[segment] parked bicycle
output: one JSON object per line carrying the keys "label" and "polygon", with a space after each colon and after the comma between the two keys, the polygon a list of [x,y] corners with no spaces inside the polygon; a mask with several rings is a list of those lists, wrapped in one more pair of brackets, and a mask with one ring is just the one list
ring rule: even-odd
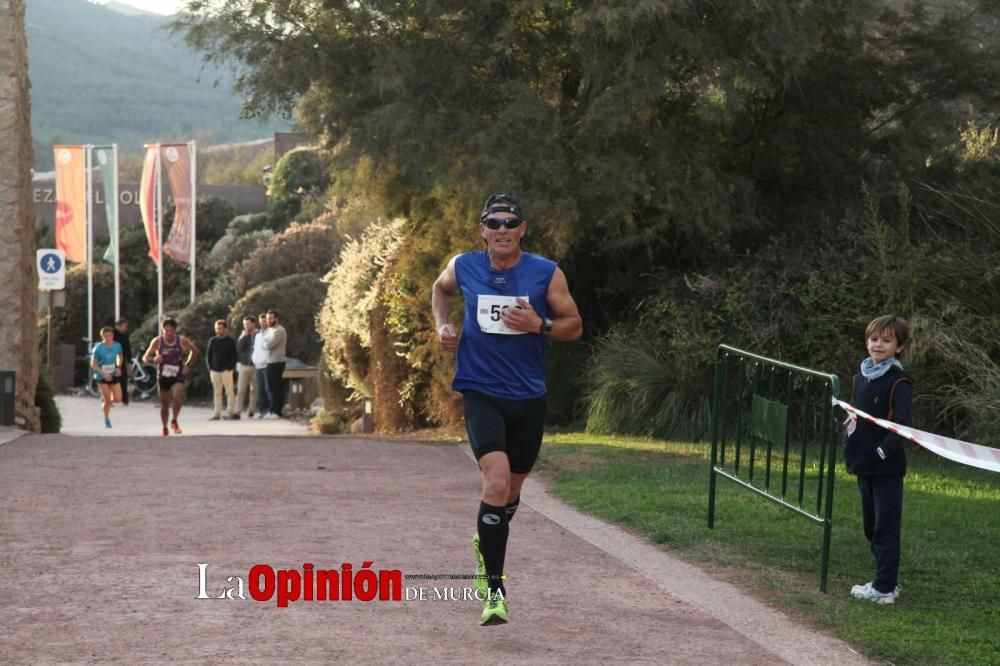
{"label": "parked bicycle", "polygon": [[[133,358],[130,365],[129,385],[134,385],[138,394],[141,399],[147,399],[156,388],[157,381],[155,365],[143,361],[142,356],[146,347],[141,345],[136,348],[143,350]],[[89,368],[89,357],[87,357],[88,367],[87,379],[84,386],[87,393],[100,399],[101,395],[96,376]]]}

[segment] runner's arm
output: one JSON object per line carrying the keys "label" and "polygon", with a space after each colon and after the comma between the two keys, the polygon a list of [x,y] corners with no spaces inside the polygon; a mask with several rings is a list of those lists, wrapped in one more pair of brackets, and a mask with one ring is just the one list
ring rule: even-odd
{"label": "runner's arm", "polygon": [[159,342],[159,337],[153,337],[155,338],[151,341],[147,350],[143,356],[143,361],[150,362],[155,359],[158,352]]}
{"label": "runner's arm", "polygon": [[554,273],[547,292],[547,302],[552,315],[553,325],[548,337],[560,341],[572,341],[577,340],[581,337],[583,329],[582,320],[575,301],[570,293],[566,277],[562,270],[557,267]]}
{"label": "runner's arm", "polygon": [[454,350],[458,344],[458,337],[449,321],[458,287],[455,269],[456,256],[451,259],[446,267],[434,283],[432,290],[432,311],[435,321],[435,327],[444,350]]}
{"label": "runner's arm", "polygon": [[453,257],[434,283],[432,291],[432,309],[435,320],[436,330],[448,324],[454,301],[454,297],[458,289],[457,279],[455,273],[455,262],[458,257]]}
{"label": "runner's arm", "polygon": [[181,337],[181,341],[182,349],[188,352],[188,357],[184,364],[191,368],[199,355],[199,351],[196,345],[186,338]]}

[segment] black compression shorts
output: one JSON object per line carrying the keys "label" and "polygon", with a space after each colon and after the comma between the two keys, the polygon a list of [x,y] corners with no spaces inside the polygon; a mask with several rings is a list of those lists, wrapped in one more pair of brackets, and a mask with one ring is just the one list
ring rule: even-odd
{"label": "black compression shorts", "polygon": [[465,420],[470,443],[477,460],[486,454],[495,451],[502,451],[507,454],[512,473],[529,473],[538,457],[543,435],[546,406],[546,397],[522,400],[502,399],[466,389],[463,393]]}
{"label": "black compression shorts", "polygon": [[174,385],[179,384],[184,385],[184,377],[158,377],[158,383],[159,389],[163,391],[169,391]]}

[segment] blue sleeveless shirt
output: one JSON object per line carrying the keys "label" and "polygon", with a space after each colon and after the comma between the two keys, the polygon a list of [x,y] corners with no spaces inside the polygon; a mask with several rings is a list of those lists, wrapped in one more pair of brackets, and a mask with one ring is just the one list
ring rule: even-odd
{"label": "blue sleeveless shirt", "polygon": [[[503,399],[531,399],[546,395],[544,355],[545,337],[533,332],[517,335],[489,333],[482,330],[478,322],[479,295],[492,295],[526,298],[537,314],[543,318],[548,316],[547,292],[557,264],[550,260],[532,253],[523,253],[517,264],[510,269],[500,270],[491,266],[488,252],[484,250],[460,254],[455,261],[456,280],[465,300],[463,324],[457,355],[457,367],[452,387],[456,391],[472,390]],[[485,316],[491,315],[488,307]],[[494,320],[500,316],[494,313]]]}

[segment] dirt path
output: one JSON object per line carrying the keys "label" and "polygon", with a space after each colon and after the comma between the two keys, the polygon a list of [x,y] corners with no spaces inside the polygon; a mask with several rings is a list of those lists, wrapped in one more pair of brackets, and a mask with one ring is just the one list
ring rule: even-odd
{"label": "dirt path", "polygon": [[[704,664],[861,663],[856,655],[839,642],[800,628],[728,587],[659,559],[660,551],[598,521],[578,516],[532,485],[513,524],[507,565],[511,620],[507,626],[479,628],[479,602],[430,599],[436,595],[461,597],[468,580],[419,580],[417,574],[472,574],[470,543],[479,485],[474,464],[459,446],[339,438],[218,436],[151,438],[111,438],[26,435],[0,446],[0,567],[0,652],[5,663],[309,663],[481,663],[484,657],[529,664],[590,663]],[[200,599],[199,563],[207,564],[205,589],[214,598],[260,563],[276,569],[337,569],[347,561],[358,571],[367,560],[373,568],[402,570],[404,594],[414,596],[423,588],[428,601],[295,601],[280,609],[273,600]],[[702,585],[716,606],[696,603]],[[724,608],[738,609],[727,619]]]}

